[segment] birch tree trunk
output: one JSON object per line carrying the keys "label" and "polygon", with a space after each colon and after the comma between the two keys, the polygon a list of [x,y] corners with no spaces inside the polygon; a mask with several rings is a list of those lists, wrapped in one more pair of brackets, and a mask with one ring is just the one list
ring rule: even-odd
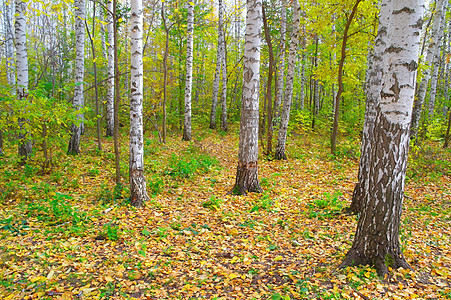
{"label": "birch tree trunk", "polygon": [[[15,0],[15,14],[16,18],[15,23],[15,36],[16,58],[17,87],[16,92],[19,101],[27,101],[28,93],[28,65],[27,42],[26,32],[27,30],[27,23],[25,15],[26,11],[27,3],[21,0]],[[19,126],[21,129],[19,135],[20,145],[19,143],[18,154],[22,165],[26,163],[28,158],[32,151],[32,146],[29,137],[27,137],[27,132],[22,131],[23,123],[26,121],[22,118],[19,118]]]}
{"label": "birch tree trunk", "polygon": [[213,85],[212,103],[210,115],[210,127],[208,128],[215,129],[216,127],[216,113],[218,100],[219,88],[221,69],[223,61],[222,57],[224,36],[223,33],[223,8],[222,10],[223,5],[222,0],[219,0],[218,13],[218,41],[217,56],[215,74]]}
{"label": "birch tree trunk", "polygon": [[107,68],[108,72],[106,100],[106,136],[113,136],[114,130],[114,78],[115,74],[114,61],[114,40],[113,21],[113,17],[111,13],[113,10],[113,4],[112,0],[109,0],[107,4],[108,11],[106,15],[107,25],[107,57],[108,64]]}
{"label": "birch tree trunk", "polygon": [[[429,67],[423,71],[423,78],[420,84],[419,84],[415,99],[412,117],[410,136],[411,139],[416,139],[418,132],[419,123],[423,107],[424,100],[426,95],[429,81],[431,77],[431,68]],[[436,9],[430,42],[428,46],[425,64],[431,67],[437,50],[438,51],[439,47],[438,44],[439,30],[441,26],[444,4],[446,0],[437,0],[436,5]]]}
{"label": "birch tree trunk", "polygon": [[240,194],[244,195],[250,192],[262,192],[258,179],[258,144],[259,98],[260,70],[261,29],[262,25],[262,4],[261,0],[248,0],[246,4],[247,11],[246,18],[246,24],[245,43],[243,67],[243,83],[241,113],[239,142],[238,161],[237,171],[235,184],[231,192],[233,194]]}
{"label": "birch tree trunk", "polygon": [[278,139],[275,154],[275,159],[281,160],[282,159],[287,159],[285,152],[286,145],[286,141],[289,119],[291,107],[293,92],[294,79],[295,67],[297,55],[299,40],[300,17],[301,11],[300,6],[298,0],[292,0],[293,12],[293,26],[291,35],[290,40],[290,45],[288,61],[286,86],[285,95],[283,105],[283,110],[281,116],[281,121],[278,134]]}
{"label": "birch tree trunk", "polygon": [[13,6],[14,2],[9,2],[8,4],[5,0],[4,5],[4,13],[3,17],[5,34],[5,46],[6,68],[6,73],[7,81],[10,86],[14,86],[16,82],[15,76],[14,61],[14,44],[13,21]]}
{"label": "birch tree trunk", "polygon": [[191,141],[191,113],[192,95],[192,91],[193,55],[193,43],[194,21],[194,6],[193,2],[189,1],[188,4],[187,29],[187,45],[186,68],[185,93],[185,99],[184,122],[184,126],[183,141]]}
{"label": "birch tree trunk", "polygon": [[420,34],[424,5],[422,0],[383,0],[380,6],[385,7],[388,17],[382,16],[380,21],[382,26],[379,30],[386,28],[387,32],[387,45],[381,57],[376,51],[374,60],[381,60],[383,71],[382,80],[379,86],[379,100],[375,107],[376,114],[373,135],[370,142],[372,154],[368,163],[371,171],[368,178],[368,182],[353,244],[340,267],[370,264],[374,265],[379,275],[383,276],[389,272],[386,263],[391,262],[391,268],[410,268],[404,257],[400,248],[399,234],[409,142],[409,132],[415,88],[420,42]]}
{"label": "birch tree trunk", "polygon": [[[9,2],[8,4],[5,0],[4,5],[4,13],[3,17],[5,34],[5,47],[6,69],[6,75],[7,81],[10,87],[14,87],[16,83],[15,77],[14,60],[14,43],[13,24],[12,19],[13,21],[13,6],[14,2]],[[3,135],[0,130],[0,155],[4,154],[3,153]],[[12,93],[15,93],[14,89],[12,89]]]}
{"label": "birch tree trunk", "polygon": [[447,5],[447,1],[445,1],[442,8],[441,17],[440,27],[437,33],[438,34],[436,46],[436,50],[434,52],[432,67],[432,73],[430,83],[429,101],[428,105],[428,109],[427,120],[431,120],[433,116],[435,106],[435,102],[437,90],[438,77],[439,73],[441,57],[440,56],[441,42],[440,40],[444,38],[444,32],[446,19],[445,16]]}
{"label": "birch tree trunk", "polygon": [[131,95],[130,100],[130,123],[129,168],[130,194],[130,199],[131,205],[138,207],[142,207],[144,202],[149,199],[146,189],[146,183],[144,175],[143,121],[143,47],[142,43],[143,29],[143,11],[142,0],[131,0],[131,39],[130,43],[131,49],[131,86],[130,91]]}
{"label": "birch tree trunk", "polygon": [[374,48],[369,50],[367,59],[368,63],[368,67],[366,77],[366,104],[363,129],[360,152],[361,154],[359,163],[358,180],[353,192],[352,199],[348,212],[357,214],[361,212],[362,203],[366,193],[367,195],[370,170],[370,164],[373,146],[371,143],[373,140],[373,136],[376,114],[376,106],[379,102],[381,79],[382,81],[383,63],[381,58],[389,43],[387,35],[391,5],[384,4],[380,9],[379,23],[378,32],[374,42]]}
{"label": "birch tree trunk", "polygon": [[276,91],[276,95],[274,105],[274,114],[273,123],[275,126],[280,123],[281,106],[283,99],[284,86],[285,68],[285,44],[286,38],[285,40],[286,32],[286,0],[281,0],[281,22],[280,35],[281,33],[279,52],[280,50],[279,63],[277,69]]}
{"label": "birch tree trunk", "polygon": [[223,39],[222,60],[222,89],[221,102],[222,106],[221,117],[221,127],[222,131],[226,132],[228,131],[227,116],[227,81],[228,83],[227,74],[227,48],[225,38],[225,34],[223,34]]}
{"label": "birch tree trunk", "polygon": [[[84,72],[84,56],[85,34],[85,0],[74,0],[75,12],[75,45],[76,49],[75,66],[75,82],[73,104],[74,110],[79,110],[83,108],[84,102],[83,88]],[[80,136],[83,131],[83,113],[78,113],[77,117],[80,125],[72,124],[71,129],[71,135],[68,148],[68,154],[74,155],[79,153]]]}

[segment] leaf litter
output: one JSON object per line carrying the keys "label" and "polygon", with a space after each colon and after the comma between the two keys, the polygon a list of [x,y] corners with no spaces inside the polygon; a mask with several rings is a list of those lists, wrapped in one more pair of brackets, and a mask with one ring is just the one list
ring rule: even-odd
{"label": "leaf litter", "polygon": [[[407,183],[400,238],[404,253],[413,270],[391,270],[389,278],[378,278],[374,269],[368,266],[337,269],[351,245],[357,218],[341,213],[349,204],[357,175],[358,161],[356,157],[333,158],[328,156],[321,138],[312,134],[306,134],[296,138],[288,147],[289,161],[278,161],[259,157],[259,177],[264,193],[245,196],[226,195],[234,184],[238,140],[236,135],[221,136],[212,133],[201,136],[193,143],[180,142],[178,137],[172,137],[165,146],[150,140],[146,142],[146,164],[148,188],[151,199],[142,210],[126,206],[128,191],[125,185],[115,189],[112,185],[114,174],[111,152],[95,153],[93,144],[79,157],[64,157],[50,174],[31,176],[25,179],[15,165],[1,164],[5,179],[0,186],[2,192],[0,216],[0,295],[2,299],[131,299],[135,298],[150,299],[451,299],[450,174],[446,173],[437,178],[410,178]],[[197,160],[197,167],[187,166]]]}

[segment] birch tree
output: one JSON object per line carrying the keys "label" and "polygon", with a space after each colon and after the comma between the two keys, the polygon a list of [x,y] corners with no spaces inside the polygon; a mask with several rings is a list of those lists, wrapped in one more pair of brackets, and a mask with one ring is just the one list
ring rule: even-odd
{"label": "birch tree", "polygon": [[440,51],[442,42],[441,41],[444,37],[444,32],[446,19],[445,16],[447,5],[448,0],[445,0],[442,8],[441,15],[441,19],[439,31],[436,33],[438,34],[436,48],[434,52],[433,60],[432,65],[432,72],[430,82],[430,89],[428,106],[427,119],[430,120],[433,116],[434,109],[435,107],[435,103],[439,73],[441,57]]}
{"label": "birch tree", "polygon": [[[75,82],[73,104],[74,110],[82,110],[84,103],[83,87],[84,73],[84,56],[85,34],[85,0],[74,0],[75,12],[75,50],[76,54],[75,61]],[[68,148],[68,154],[79,154],[80,150],[79,148],[80,140],[80,136],[83,131],[83,114],[79,111],[77,118],[80,123],[78,126],[74,122],[71,126],[71,135]]]}
{"label": "birch tree", "polygon": [[3,16],[5,35],[5,46],[6,68],[6,73],[7,81],[10,86],[14,86],[16,82],[15,81],[14,57],[14,44],[13,21],[13,15],[12,11],[14,2],[8,2],[4,1],[4,12]]}
{"label": "birch tree", "polygon": [[387,42],[385,50],[380,56],[373,58],[380,61],[383,69],[379,90],[378,102],[375,108],[376,113],[375,118],[373,135],[370,142],[373,154],[368,162],[371,172],[369,176],[361,211],[353,244],[340,267],[369,264],[374,265],[379,275],[383,276],[389,272],[386,263],[391,262],[391,268],[410,268],[403,255],[400,247],[399,234],[409,143],[409,133],[414,95],[420,43],[420,34],[424,5],[422,0],[381,0],[382,11],[388,16],[381,16],[381,26],[378,31],[387,30]]}
{"label": "birch tree", "polygon": [[183,141],[191,141],[191,115],[192,93],[192,85],[193,77],[192,79],[193,67],[193,43],[194,21],[194,6],[193,2],[189,1],[188,4],[187,29],[187,45],[186,68],[185,93],[185,101],[184,120],[184,124]]}
{"label": "birch tree", "polygon": [[286,38],[285,40],[286,32],[286,0],[281,0],[281,26],[280,30],[281,38],[280,36],[279,57],[277,70],[276,87],[276,95],[274,103],[274,115],[273,122],[275,126],[280,121],[279,119],[281,110],[281,106],[283,99],[284,88],[285,66],[285,44]]}
{"label": "birch tree", "polygon": [[285,153],[286,141],[290,113],[293,93],[294,78],[297,53],[298,49],[299,39],[300,17],[301,12],[300,5],[298,0],[292,0],[293,12],[293,26],[290,39],[290,45],[288,61],[286,86],[285,95],[283,105],[283,109],[281,115],[281,121],[279,129],[278,136],[277,144],[275,154],[275,159],[281,160],[287,158]]}
{"label": "birch tree", "polygon": [[224,132],[228,131],[227,116],[227,81],[228,83],[227,74],[227,47],[225,39],[225,34],[223,34],[222,60],[222,83],[221,104],[221,128]]}
{"label": "birch tree", "polygon": [[248,0],[246,4],[247,11],[246,20],[245,44],[243,64],[243,83],[240,128],[239,142],[238,161],[237,171],[235,184],[231,192],[233,194],[246,194],[249,192],[262,192],[258,178],[258,142],[259,108],[260,62],[261,34],[262,20],[262,4],[261,0]]}
{"label": "birch tree", "polygon": [[130,146],[129,163],[130,201],[133,206],[142,207],[144,202],[149,199],[146,189],[146,183],[144,175],[143,121],[143,47],[142,43],[143,29],[143,11],[142,0],[131,0],[131,56],[131,87],[130,91],[131,95],[130,100]]}
{"label": "birch tree", "polygon": [[106,136],[113,136],[114,130],[114,78],[115,74],[114,61],[114,39],[113,18],[112,14],[113,8],[113,1],[109,0],[107,4],[107,8],[108,10],[106,16],[107,26],[107,59],[108,63],[107,68],[108,72],[106,100]]}
{"label": "birch tree", "polygon": [[[27,6],[27,2],[20,0],[15,0],[15,14],[16,18],[14,27],[15,31],[16,64],[17,84],[16,94],[20,102],[21,101],[27,101],[28,93],[28,83],[29,79],[28,74],[28,64],[27,41],[26,30],[27,32],[27,22],[25,14]],[[19,118],[19,125],[20,129],[19,138],[20,142],[18,150],[18,154],[22,164],[26,164],[28,157],[32,151],[32,145],[27,133],[23,128],[25,120],[23,118]]]}
{"label": "birch tree", "polygon": [[383,66],[381,58],[389,43],[387,35],[389,20],[391,5],[383,5],[380,10],[379,25],[377,35],[374,41],[374,48],[369,50],[367,58],[368,64],[366,76],[366,103],[364,121],[360,150],[361,154],[359,164],[358,177],[358,181],[354,188],[351,205],[348,210],[351,213],[360,213],[364,197],[368,189],[367,185],[370,172],[369,164],[373,146],[371,143],[373,140],[373,134],[376,115],[376,105],[379,101],[380,86],[382,78]]}
{"label": "birch tree", "polygon": [[[417,136],[419,123],[423,107],[424,100],[426,96],[428,86],[431,75],[431,68],[432,67],[427,67],[423,72],[423,78],[421,82],[418,87],[414,104],[411,126],[410,135],[411,139],[415,139]],[[441,26],[444,5],[446,0],[437,0],[436,4],[436,8],[434,18],[433,28],[431,34],[431,38],[427,50],[426,59],[425,63],[429,66],[432,66],[433,61],[437,51],[439,51],[438,40],[440,34],[439,30]]]}
{"label": "birch tree", "polygon": [[213,85],[212,104],[210,114],[210,124],[209,128],[214,129],[216,128],[216,114],[218,99],[220,78],[221,74],[221,70],[223,61],[223,41],[225,41],[224,37],[223,26],[223,8],[222,10],[223,5],[222,0],[219,0],[218,13],[218,43],[215,74]]}

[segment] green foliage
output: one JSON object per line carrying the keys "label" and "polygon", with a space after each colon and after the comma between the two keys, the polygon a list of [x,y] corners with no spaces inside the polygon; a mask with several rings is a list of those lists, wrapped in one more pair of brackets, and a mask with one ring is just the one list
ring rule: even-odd
{"label": "green foliage", "polygon": [[223,200],[213,195],[209,200],[202,202],[201,206],[202,205],[205,208],[207,208],[211,210],[218,210],[223,202]]}
{"label": "green foliage", "polygon": [[335,192],[332,194],[328,193],[324,193],[324,197],[316,199],[312,201],[308,204],[308,218],[317,218],[321,220],[325,219],[325,218],[329,219],[335,217],[335,215],[340,214],[346,204],[338,198],[341,196],[341,192]]}
{"label": "green foliage", "polygon": [[100,187],[100,189],[96,196],[96,200],[101,204],[104,205],[119,204],[124,205],[126,202],[126,197],[130,194],[128,186],[121,184],[115,185],[112,191],[108,184],[102,183]]}
{"label": "green foliage", "polygon": [[110,222],[111,223],[108,223],[103,226],[103,230],[101,235],[108,239],[108,240],[115,241],[119,240],[121,233],[119,227]]}
{"label": "green foliage", "polygon": [[271,198],[271,196],[266,190],[260,198],[258,198],[256,202],[249,212],[253,212],[258,211],[261,209],[265,210],[270,211],[273,206],[274,202]]}
{"label": "green foliage", "polygon": [[205,153],[200,152],[197,147],[191,146],[185,150],[177,156],[174,154],[172,154],[169,160],[169,169],[166,173],[176,178],[189,178],[200,172],[204,173],[208,171],[213,167],[218,165],[219,163],[215,157]]}

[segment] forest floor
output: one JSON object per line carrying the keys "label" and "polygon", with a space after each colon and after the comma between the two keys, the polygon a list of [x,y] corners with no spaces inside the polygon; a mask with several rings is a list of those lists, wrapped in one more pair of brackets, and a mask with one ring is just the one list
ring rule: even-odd
{"label": "forest floor", "polygon": [[[429,299],[451,299],[451,180],[450,153],[436,147],[413,151],[410,160],[400,237],[404,255],[414,270],[391,270],[389,278],[379,278],[373,268],[366,266],[337,269],[352,243],[357,217],[344,214],[342,210],[349,206],[358,170],[358,142],[347,144],[343,141],[337,157],[329,156],[325,138],[315,134],[297,134],[289,138],[288,161],[278,161],[261,158],[259,162],[259,179],[264,192],[245,196],[226,195],[233,188],[237,161],[238,135],[234,133],[225,135],[204,129],[191,143],[181,142],[179,136],[170,137],[166,145],[159,144],[156,139],[147,137],[145,143],[145,161],[150,201],[140,210],[126,205],[129,191],[127,187],[114,189],[114,158],[111,139],[104,139],[104,151],[97,151],[91,137],[83,137],[81,156],[69,156],[54,151],[53,168],[43,174],[37,164],[19,168],[11,155],[0,158],[0,299],[7,299],[147,299]],[[121,165],[123,172],[127,174],[127,155],[123,154]],[[121,150],[126,152],[127,144],[124,139]]]}

